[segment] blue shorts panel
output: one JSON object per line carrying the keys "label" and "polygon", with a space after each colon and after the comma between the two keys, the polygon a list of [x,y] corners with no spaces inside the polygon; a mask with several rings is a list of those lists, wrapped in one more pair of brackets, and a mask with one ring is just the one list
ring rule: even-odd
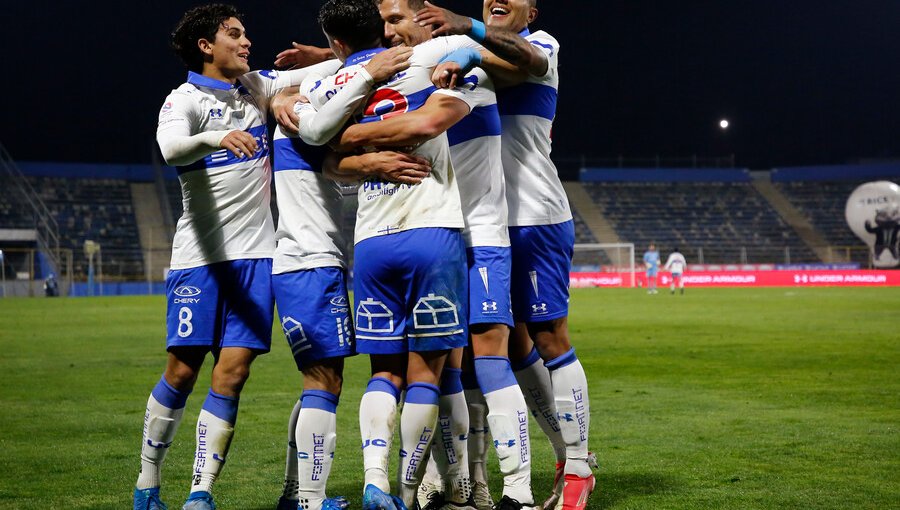
{"label": "blue shorts panel", "polygon": [[509,227],[512,252],[512,274],[511,289],[513,313],[516,322],[540,322],[568,316],[569,288],[571,262],[574,250],[574,224],[572,220],[564,223],[549,225],[518,227]]}
{"label": "blue shorts panel", "polygon": [[185,346],[203,346],[213,349],[232,347],[243,347],[267,353],[270,349],[273,314],[273,299],[271,283],[272,259],[252,259],[222,262],[193,268],[169,271],[166,279],[167,297],[167,349]]}
{"label": "blue shorts panel", "polygon": [[341,267],[325,267],[273,275],[272,279],[279,320],[298,369],[302,369],[315,361],[337,357],[347,357],[355,354],[353,329],[345,273]]}
{"label": "blue shorts panel", "polygon": [[511,249],[504,247],[473,247],[467,249],[467,259],[469,275],[469,313],[468,318],[469,324],[505,324],[511,327],[514,326],[510,299],[511,257]]}
{"label": "blue shorts panel", "polygon": [[647,270],[646,273],[647,277],[656,277],[658,273],[658,270]]}
{"label": "blue shorts panel", "polygon": [[449,349],[467,345],[466,313],[468,300],[465,247],[461,233],[457,230],[440,228],[422,228],[366,239],[355,246],[354,288],[356,323],[357,352],[372,354],[394,354],[412,351],[429,351]]}

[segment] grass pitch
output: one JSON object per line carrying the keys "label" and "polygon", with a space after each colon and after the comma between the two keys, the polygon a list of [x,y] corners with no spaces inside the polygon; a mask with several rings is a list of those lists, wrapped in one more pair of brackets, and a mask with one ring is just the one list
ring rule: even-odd
{"label": "grass pitch", "polygon": [[[647,295],[639,290],[573,290],[571,322],[573,341],[588,375],[591,393],[591,449],[597,452],[603,468],[589,508],[642,509],[863,509],[900,508],[900,289],[824,289],[689,289],[685,296]],[[147,396],[164,368],[164,299],[153,297],[0,300],[0,509],[63,508],[128,509],[137,473],[142,419]],[[288,414],[302,383],[279,331],[275,332],[272,353],[259,359],[243,395],[237,431],[228,464],[215,490],[221,509],[272,509],[280,494]],[[361,356],[348,361],[345,390],[338,414],[339,437],[329,494],[346,494],[358,509],[361,490],[361,459],[356,412],[368,373],[368,362]],[[163,498],[175,510],[187,495],[194,444],[194,423],[209,382],[207,369],[188,403],[186,415],[164,469]],[[546,496],[552,481],[551,449],[537,427],[533,425],[535,493],[539,500]],[[491,460],[494,494],[500,495],[495,461]]]}

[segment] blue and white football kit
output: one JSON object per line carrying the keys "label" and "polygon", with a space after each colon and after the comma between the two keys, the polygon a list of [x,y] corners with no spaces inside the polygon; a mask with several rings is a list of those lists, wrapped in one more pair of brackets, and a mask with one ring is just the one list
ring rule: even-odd
{"label": "blue and white football kit", "polygon": [[[213,350],[236,347],[263,352],[270,350],[273,303],[271,284],[272,257],[275,247],[270,202],[271,173],[266,121],[270,98],[281,88],[298,85],[308,73],[302,70],[282,73],[267,71],[246,73],[233,84],[191,72],[186,82],[168,95],[159,114],[157,140],[166,163],[177,166],[182,189],[184,213],[177,223],[167,284],[167,349],[188,346]],[[134,495],[135,509],[157,502],[161,464],[179,426],[188,394],[171,386],[163,376],[150,396],[145,415],[141,457],[141,469]],[[210,389],[197,420],[197,447],[188,506],[196,504],[212,506],[211,488],[224,465],[234,431],[239,397],[217,394]],[[224,138],[235,129],[246,132],[255,137],[258,151],[238,157],[219,147]]]}
{"label": "blue and white football kit", "polygon": [[280,323],[297,365],[301,369],[313,362],[329,358],[354,355],[354,337],[346,279],[346,258],[344,252],[347,240],[340,226],[342,197],[339,185],[322,175],[321,170],[325,149],[306,145],[300,138],[287,138],[279,128],[275,133],[274,176],[279,214],[272,282]]}
{"label": "blue and white football kit", "polygon": [[[359,185],[359,205],[355,236],[354,294],[355,298],[357,351],[362,353],[381,354],[449,349],[466,345],[466,279],[464,247],[460,230],[464,227],[455,172],[452,168],[446,134],[419,145],[413,152],[432,161],[432,175],[414,186],[367,179]],[[430,83],[430,67],[435,64],[417,47],[411,59],[411,67],[395,76],[368,98],[359,113],[361,122],[371,122],[418,109],[435,89]],[[321,113],[326,103],[336,102],[340,89],[362,79],[364,65],[383,47],[353,54],[345,61],[345,67],[333,76],[308,81],[302,86],[310,101],[308,109],[300,112],[300,136],[306,139],[305,126],[306,115]],[[441,261],[434,267],[426,270],[426,265]],[[406,248],[414,246],[419,249],[411,251]]]}
{"label": "blue and white football kit", "polygon": [[526,29],[520,35],[546,54],[549,68],[543,77],[530,76],[521,84],[502,90],[498,94],[498,104],[501,117],[503,161],[509,210],[509,229],[512,248],[512,280],[513,312],[516,322],[538,322],[566,316],[568,312],[568,286],[574,240],[574,226],[568,200],[554,164],[550,159],[552,122],[555,116],[559,78],[558,67],[559,43],[543,30],[532,34]]}

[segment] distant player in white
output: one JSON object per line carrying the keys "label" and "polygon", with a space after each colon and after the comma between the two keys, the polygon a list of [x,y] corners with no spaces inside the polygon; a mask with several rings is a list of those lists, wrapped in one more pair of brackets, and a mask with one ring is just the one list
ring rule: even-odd
{"label": "distant player in white", "polygon": [[[465,253],[461,230],[464,225],[457,186],[445,134],[416,146],[412,153],[430,159],[432,173],[416,185],[397,184],[370,177],[360,184],[355,243],[354,293],[356,302],[357,351],[371,354],[372,376],[360,405],[360,420],[366,481],[363,508],[400,508],[413,505],[426,450],[434,433],[438,412],[439,378],[449,350],[466,344],[466,278]],[[326,140],[344,124],[346,109],[334,106],[341,101],[356,106],[362,99],[361,122],[372,122],[421,108],[434,88],[430,82],[431,71],[414,53],[409,69],[396,75],[367,99],[358,92],[374,81],[362,66],[382,50],[383,23],[372,0],[331,0],[321,7],[319,19],[336,55],[346,62],[343,70],[301,88],[311,102],[300,113],[299,127],[302,139],[315,144]],[[401,457],[399,476],[400,497],[389,496],[387,464],[400,389],[406,386],[406,399],[400,419]],[[326,108],[339,110],[335,122],[322,126]]]}
{"label": "distant player in white", "polygon": [[167,97],[160,112],[157,139],[166,163],[178,166],[185,212],[178,222],[167,284],[167,365],[163,376],[151,393],[146,409],[141,455],[141,470],[134,493],[134,510],[164,509],[159,495],[161,466],[182,418],[186,401],[208,352],[212,352],[215,359],[210,390],[197,421],[197,446],[191,490],[184,508],[190,510],[214,509],[211,487],[223,468],[234,431],[240,393],[249,375],[252,360],[270,349],[273,312],[271,281],[274,227],[269,206],[271,177],[266,120],[270,98],[282,87],[298,85],[306,75],[305,71],[249,73],[248,62],[250,43],[235,8],[217,3],[188,10],[173,33],[173,46],[190,70],[187,81]]}
{"label": "distant player in white", "polygon": [[[594,477],[588,462],[589,400],[585,373],[570,344],[568,330],[568,284],[574,241],[574,226],[566,195],[550,157],[550,134],[557,101],[559,43],[543,30],[532,34],[527,27],[537,18],[536,0],[485,0],[483,6],[484,23],[430,5],[417,14],[417,21],[424,26],[434,26],[433,35],[466,34],[488,50],[481,55],[485,69],[499,64],[498,58],[514,65],[507,77],[495,73],[502,126],[503,165],[506,178],[512,258],[512,298],[516,326],[510,351],[518,360],[516,374],[533,414],[551,439],[557,458],[557,483],[545,506],[555,506],[562,492],[562,508],[583,509],[594,486]],[[468,67],[464,61],[436,67],[434,78],[439,85],[446,86],[461,81]],[[500,500],[504,508],[521,508],[521,502]]]}
{"label": "distant player in white", "polygon": [[684,290],[683,273],[685,272],[687,265],[685,257],[680,252],[677,246],[669,256],[664,266],[665,270],[671,271],[672,279],[670,286],[671,295],[675,293],[676,284],[678,285],[681,294],[684,294]]}
{"label": "distant player in white", "polygon": [[[303,374],[303,395],[294,407],[289,420],[289,433],[284,486],[277,510],[296,510],[299,503],[304,510],[334,509],[347,506],[344,498],[326,498],[326,485],[331,469],[336,441],[336,410],[342,387],[344,358],[355,354],[353,339],[354,335],[346,282],[346,258],[344,252],[348,240],[341,227],[342,194],[338,185],[322,174],[322,162],[327,152],[326,148],[309,146],[299,139],[286,136],[279,126],[274,137],[274,176],[279,214],[273,270],[273,288],[282,327],[298,368]],[[366,70],[379,82],[409,65],[399,65],[380,57],[391,56],[383,53],[371,61]],[[379,155],[361,155],[369,164],[383,167],[408,158],[398,152]],[[310,73],[330,75],[341,67],[341,62],[335,59],[308,69]]]}

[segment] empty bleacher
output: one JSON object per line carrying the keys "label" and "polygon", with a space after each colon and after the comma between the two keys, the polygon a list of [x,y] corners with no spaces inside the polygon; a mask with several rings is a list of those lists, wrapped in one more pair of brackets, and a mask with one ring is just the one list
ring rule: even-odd
{"label": "empty bleacher", "polygon": [[692,264],[698,262],[700,249],[705,263],[732,263],[745,261],[759,263],[803,262],[818,262],[817,257],[797,238],[796,234],[755,190],[749,182],[586,182],[584,187],[623,240],[635,244],[638,255],[653,241],[663,254],[678,246]]}

